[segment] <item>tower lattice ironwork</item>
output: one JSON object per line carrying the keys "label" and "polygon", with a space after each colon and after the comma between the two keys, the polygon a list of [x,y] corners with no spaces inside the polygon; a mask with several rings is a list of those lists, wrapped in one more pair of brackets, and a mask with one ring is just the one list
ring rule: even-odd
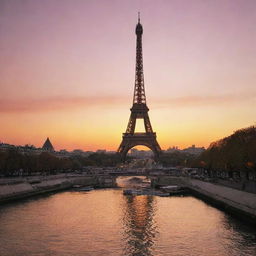
{"label": "tower lattice ironwork", "polygon": [[[161,152],[161,149],[156,139],[156,134],[153,130],[150,121],[148,113],[149,109],[146,103],[146,99],[144,83],[143,63],[142,46],[142,40],[143,28],[140,22],[140,18],[139,16],[135,32],[137,37],[136,46],[136,66],[135,83],[133,99],[133,104],[131,109],[131,113],[130,117],[126,131],[123,135],[122,141],[117,151],[121,154],[123,160],[124,160],[129,150],[134,147],[138,145],[144,145],[152,150],[156,159],[158,158]],[[144,119],[145,132],[141,133],[135,133],[136,119]]]}

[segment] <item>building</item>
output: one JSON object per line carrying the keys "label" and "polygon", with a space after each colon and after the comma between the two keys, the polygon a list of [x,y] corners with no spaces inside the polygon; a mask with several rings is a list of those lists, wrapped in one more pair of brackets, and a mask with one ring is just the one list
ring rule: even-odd
{"label": "building", "polygon": [[43,145],[42,149],[45,151],[54,152],[54,148],[48,137],[47,138],[44,144]]}
{"label": "building", "polygon": [[187,153],[194,155],[199,155],[206,150],[205,149],[204,147],[196,147],[195,145],[191,145],[193,146],[186,148],[182,150],[182,152]]}
{"label": "building", "polygon": [[191,145],[193,146],[180,150],[182,149],[180,149],[176,146],[171,147],[166,150],[165,152],[168,153],[172,153],[176,152],[187,153],[193,155],[199,155],[206,150],[205,149],[204,147],[196,147],[195,145]]}
{"label": "building", "polygon": [[169,147],[166,151],[166,153],[171,153],[176,152],[181,150],[177,147],[179,146],[172,146],[174,147]]}
{"label": "building", "polygon": [[139,150],[135,148],[132,148],[129,153],[129,156],[140,159],[149,158],[153,157],[153,152],[149,150],[148,151],[144,150]]}
{"label": "building", "polygon": [[4,143],[1,142],[0,145],[0,150],[3,151],[7,151],[13,149],[17,148],[16,147],[16,146],[10,144]]}
{"label": "building", "polygon": [[101,154],[106,154],[106,150],[104,149],[98,149],[96,152],[96,153]]}

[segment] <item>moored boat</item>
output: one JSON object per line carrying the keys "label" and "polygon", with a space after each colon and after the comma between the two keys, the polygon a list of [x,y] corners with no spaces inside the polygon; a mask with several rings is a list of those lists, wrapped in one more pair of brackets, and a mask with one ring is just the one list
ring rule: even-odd
{"label": "moored boat", "polygon": [[150,195],[166,197],[170,195],[169,193],[160,191],[152,190],[153,189],[138,190],[126,189],[128,190],[123,190],[123,194],[126,195]]}
{"label": "moored boat", "polygon": [[160,190],[164,192],[165,193],[169,193],[169,195],[183,195],[188,193],[188,190],[185,188],[180,186],[174,185],[170,185],[168,186],[164,186],[160,187]]}
{"label": "moored boat", "polygon": [[95,189],[92,187],[86,186],[88,187],[78,187],[77,186],[76,191],[90,191]]}

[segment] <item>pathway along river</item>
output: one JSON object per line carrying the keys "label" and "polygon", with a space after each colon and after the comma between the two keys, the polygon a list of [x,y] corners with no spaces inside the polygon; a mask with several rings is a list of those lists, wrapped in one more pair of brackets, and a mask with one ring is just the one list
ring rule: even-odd
{"label": "pathway along river", "polygon": [[195,256],[242,256],[256,256],[256,230],[249,226],[210,206],[202,201],[190,196],[184,197],[127,196],[122,195],[122,189],[104,189],[87,192],[77,192],[71,191],[33,198],[0,206],[0,256],[25,256],[29,255],[36,256],[42,255],[67,256],[97,256],[113,255],[136,256],[150,255]]}

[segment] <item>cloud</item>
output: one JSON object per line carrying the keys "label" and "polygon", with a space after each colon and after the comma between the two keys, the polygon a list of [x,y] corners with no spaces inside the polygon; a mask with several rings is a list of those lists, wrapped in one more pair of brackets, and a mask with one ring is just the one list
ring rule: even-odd
{"label": "cloud", "polygon": [[[101,107],[116,107],[125,106],[130,107],[131,101],[130,97],[114,96],[110,96],[98,97],[94,96],[90,97],[75,96],[69,97],[60,97],[43,98],[33,99],[0,99],[0,113],[25,112],[37,112],[65,110],[68,109],[83,108],[94,107],[92,108]],[[256,102],[256,93],[244,93],[242,94],[211,95],[203,96],[188,96],[182,97],[164,98],[160,99],[154,98],[150,100],[150,104],[154,104],[157,108],[180,107],[194,107],[209,106],[230,105],[238,103],[251,102]]]}
{"label": "cloud", "polygon": [[161,108],[168,107],[190,107],[209,106],[230,105],[238,103],[242,103],[252,101],[256,102],[256,93],[243,93],[241,94],[237,94],[215,95],[209,95],[203,96],[199,95],[180,97],[176,97],[167,99],[163,99],[153,100],[152,102],[157,105],[156,106]]}
{"label": "cloud", "polygon": [[0,99],[0,112],[24,112],[53,111],[60,110],[77,108],[82,107],[90,107],[105,106],[105,107],[113,105],[119,105],[128,100],[128,99],[123,98],[115,96],[97,97],[83,97],[76,96],[72,97],[53,97],[49,98],[27,99],[16,99],[18,100],[10,99]]}

